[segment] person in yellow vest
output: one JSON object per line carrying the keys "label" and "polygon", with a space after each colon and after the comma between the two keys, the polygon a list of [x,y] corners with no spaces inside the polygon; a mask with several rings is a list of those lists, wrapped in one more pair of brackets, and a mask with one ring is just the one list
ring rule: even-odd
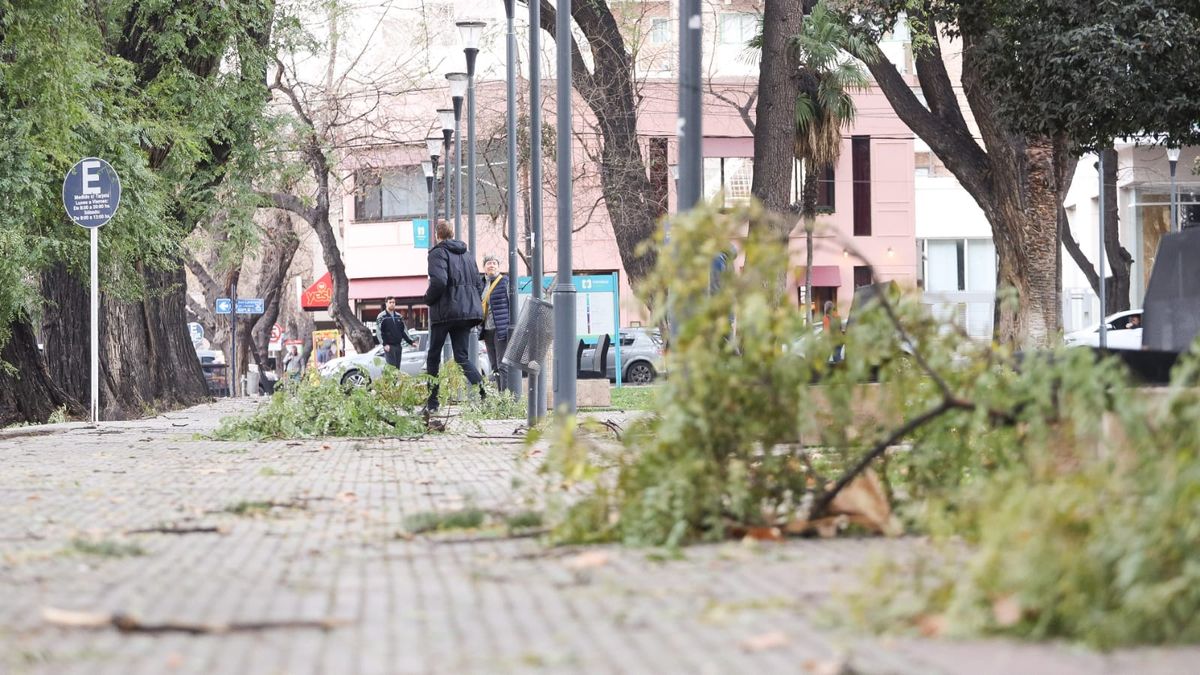
{"label": "person in yellow vest", "polygon": [[507,346],[509,330],[512,321],[509,296],[511,281],[506,275],[499,273],[499,261],[494,255],[486,255],[483,260],[485,282],[482,303],[484,318],[480,338],[486,344],[493,372],[498,388],[503,388],[507,371],[502,362]]}

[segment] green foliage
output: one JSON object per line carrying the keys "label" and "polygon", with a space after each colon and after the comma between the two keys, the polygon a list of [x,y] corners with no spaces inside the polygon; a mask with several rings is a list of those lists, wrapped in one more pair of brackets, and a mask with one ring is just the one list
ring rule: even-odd
{"label": "green foliage", "polygon": [[334,377],[305,381],[278,389],[267,404],[250,416],[226,418],[212,437],[219,440],[250,440],[330,437],[409,436],[422,432],[425,424],[413,410],[423,404],[427,396],[427,378],[406,376],[394,369],[385,369],[383,375],[369,387],[343,387]]}
{"label": "green foliage", "polygon": [[111,540],[96,540],[77,538],[70,541],[69,552],[83,555],[110,558],[138,557],[146,555],[146,550],[137,544]]}
{"label": "green foliage", "polygon": [[655,410],[657,405],[656,400],[661,387],[655,386],[631,386],[627,385],[619,388],[613,388],[611,392],[611,408],[618,410],[631,411],[648,411]]}
{"label": "green foliage", "polygon": [[410,534],[419,534],[451,530],[466,530],[479,528],[484,524],[487,514],[482,510],[474,508],[443,512],[422,512],[411,515],[405,519],[405,529]]}
{"label": "green foliage", "polygon": [[493,420],[524,419],[526,415],[526,401],[513,395],[510,391],[498,389],[489,381],[484,384],[487,398],[469,397],[463,407],[461,414],[464,420],[472,421]]}

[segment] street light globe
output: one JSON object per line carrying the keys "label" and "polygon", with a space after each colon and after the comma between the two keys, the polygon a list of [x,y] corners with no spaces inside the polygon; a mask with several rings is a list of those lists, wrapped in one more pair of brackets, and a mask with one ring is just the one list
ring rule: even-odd
{"label": "street light globe", "polygon": [[435,160],[440,157],[443,140],[440,138],[427,138],[427,147],[428,153],[431,159]]}
{"label": "street light globe", "polygon": [[468,75],[464,72],[454,72],[446,75],[446,78],[449,82],[451,97],[459,99],[465,97],[468,87]]}
{"label": "street light globe", "polygon": [[680,165],[676,164],[669,165],[670,174],[674,180],[678,180],[679,176],[679,166]]}
{"label": "street light globe", "polygon": [[1181,153],[1181,148],[1177,147],[1168,147],[1166,151],[1168,161],[1172,162],[1176,162],[1179,160]]}
{"label": "street light globe", "polygon": [[424,174],[425,178],[433,178],[434,172],[432,161],[428,160],[421,161],[422,170]]}
{"label": "street light globe", "polygon": [[459,30],[461,39],[465,49],[478,49],[483,32],[487,25],[484,21],[460,21],[455,23]]}
{"label": "street light globe", "polygon": [[451,108],[437,109],[442,130],[451,132],[454,130],[455,122],[455,111]]}

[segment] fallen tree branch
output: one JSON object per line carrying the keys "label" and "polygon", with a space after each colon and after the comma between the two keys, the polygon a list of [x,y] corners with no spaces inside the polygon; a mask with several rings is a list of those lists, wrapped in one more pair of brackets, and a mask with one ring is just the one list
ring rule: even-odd
{"label": "fallen tree branch", "polygon": [[206,533],[226,534],[230,531],[228,527],[220,526],[182,526],[166,525],[129,530],[125,531],[125,535],[144,534],[172,534],[176,535]]}
{"label": "fallen tree branch", "polygon": [[67,610],[46,606],[42,611],[42,620],[48,624],[61,627],[93,629],[114,628],[123,633],[146,633],[150,634],[181,633],[194,635],[213,634],[225,634],[239,632],[258,632],[272,630],[309,629],[330,630],[349,623],[338,619],[259,621],[239,621],[223,623],[199,623],[170,621],[158,623],[144,622],[130,615],[117,612],[98,612]]}

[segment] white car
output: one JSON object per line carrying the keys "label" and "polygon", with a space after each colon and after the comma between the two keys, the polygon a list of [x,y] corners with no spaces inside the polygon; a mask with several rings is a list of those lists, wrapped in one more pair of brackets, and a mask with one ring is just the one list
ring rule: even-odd
{"label": "white car", "polygon": [[[357,386],[366,386],[381,375],[386,364],[385,355],[382,345],[378,345],[366,353],[333,359],[321,366],[319,372],[323,378],[337,377],[341,383]],[[401,361],[401,371],[408,375],[418,375],[425,372],[429,335],[427,331],[410,330],[409,334],[418,343],[414,348],[404,344]],[[479,342],[479,367],[482,374],[486,379],[492,370],[484,342]]]}
{"label": "white car", "polygon": [[[1109,349],[1142,350],[1142,309],[1137,309],[1116,313],[1106,318],[1106,323],[1108,327],[1106,335],[1106,347]],[[1082,346],[1099,347],[1099,323],[1085,329],[1073,332],[1064,336],[1065,344],[1069,346]],[[1136,326],[1130,324],[1136,322]]]}

